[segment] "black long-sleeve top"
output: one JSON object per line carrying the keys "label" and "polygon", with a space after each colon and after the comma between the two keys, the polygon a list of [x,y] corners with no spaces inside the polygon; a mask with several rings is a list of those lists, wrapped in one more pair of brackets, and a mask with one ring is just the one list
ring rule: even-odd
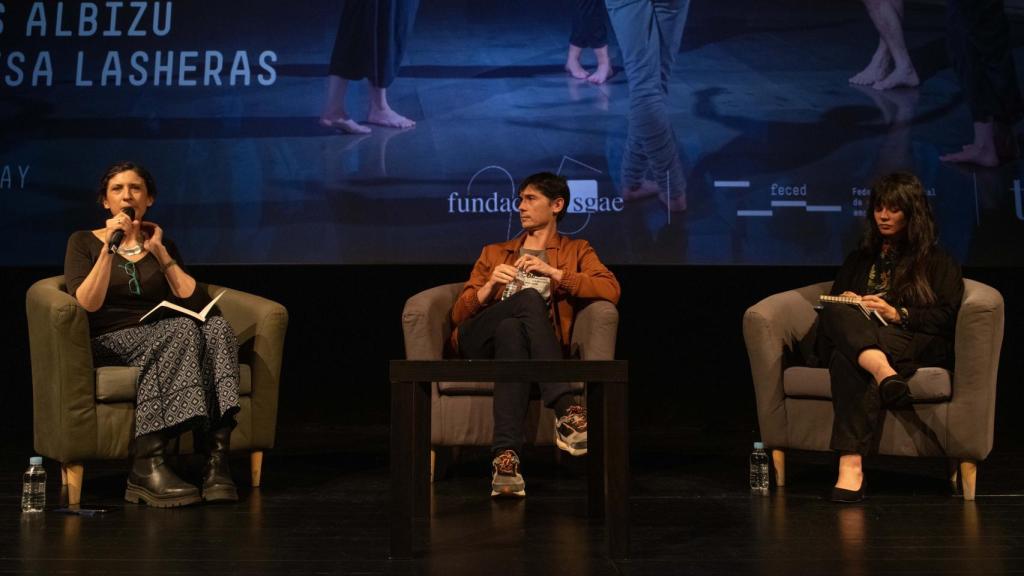
{"label": "black long-sleeve top", "polygon": [[[156,257],[149,253],[133,265],[119,253],[114,255],[109,283],[103,305],[97,311],[88,313],[91,337],[138,325],[141,317],[161,301],[167,300],[197,311],[210,302],[209,294],[198,285],[190,297],[182,299],[175,296],[161,269]],[[64,275],[68,293],[73,296],[89,274],[105,247],[104,243],[88,230],[74,232],[69,239],[65,258]],[[172,258],[185,270],[184,263],[174,243],[165,237],[163,244]],[[138,283],[138,295],[132,289],[132,268]]]}

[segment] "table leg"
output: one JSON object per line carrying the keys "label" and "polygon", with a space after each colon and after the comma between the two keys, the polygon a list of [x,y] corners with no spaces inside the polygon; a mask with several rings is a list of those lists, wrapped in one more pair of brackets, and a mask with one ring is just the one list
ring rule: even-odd
{"label": "table leg", "polygon": [[391,417],[390,460],[391,483],[390,524],[390,558],[412,558],[413,523],[415,488],[415,451],[416,431],[415,424],[415,386],[411,383],[391,383]]}
{"label": "table leg", "polygon": [[415,469],[414,473],[415,491],[415,517],[419,519],[425,519],[429,517],[431,492],[430,477],[430,439],[431,435],[430,392],[431,382],[416,382],[415,387]]}
{"label": "table leg", "polygon": [[608,539],[609,557],[613,559],[623,559],[629,557],[629,485],[628,416],[628,388],[625,382],[606,384],[604,392],[604,406],[605,420],[604,424],[606,485],[605,490],[605,505],[606,531]]}
{"label": "table leg", "polygon": [[605,494],[604,405],[604,384],[599,382],[587,383],[588,446],[587,461],[588,491],[588,515],[592,518],[603,518],[605,514],[604,502]]}

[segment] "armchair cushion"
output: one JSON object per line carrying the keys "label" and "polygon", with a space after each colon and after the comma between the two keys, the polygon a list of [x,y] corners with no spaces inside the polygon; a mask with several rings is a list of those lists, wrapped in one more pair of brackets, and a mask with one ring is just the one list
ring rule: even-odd
{"label": "armchair cushion", "polygon": [[[801,398],[831,399],[831,387],[828,369],[797,366],[785,369],[783,385],[786,397]],[[915,403],[928,403],[949,401],[952,396],[952,386],[949,371],[936,367],[926,367],[918,370],[908,382]]]}
{"label": "armchair cushion", "polygon": [[[96,400],[103,403],[126,402],[134,402],[136,394],[138,374],[138,369],[134,367],[120,366],[105,366],[96,369]],[[251,368],[246,364],[239,364],[239,381],[240,395],[245,396],[252,395]]]}
{"label": "armchair cushion", "polygon": [[134,401],[136,394],[136,387],[139,371],[137,367],[121,366],[105,366],[96,369],[96,400],[105,403]]}

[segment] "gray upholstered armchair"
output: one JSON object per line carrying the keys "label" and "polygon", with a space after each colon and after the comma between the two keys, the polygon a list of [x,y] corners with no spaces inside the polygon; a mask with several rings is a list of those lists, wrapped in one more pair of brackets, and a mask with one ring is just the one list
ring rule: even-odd
{"label": "gray upholstered armchair", "polygon": [[[431,446],[490,446],[493,432],[492,401],[493,382],[470,383],[436,382],[432,385],[431,404]],[[406,300],[402,318],[406,359],[415,360],[442,359],[451,329],[450,312],[462,288],[462,282],[438,286],[421,292]],[[618,320],[618,309],[608,301],[595,301],[583,308],[576,316],[572,337],[572,353],[574,357],[592,360],[614,360]],[[554,444],[554,413],[534,398],[530,405],[526,430],[527,441],[540,445]],[[432,447],[431,467],[433,472],[434,452]]]}
{"label": "gray upholstered armchair", "polygon": [[[68,486],[69,504],[79,504],[85,460],[127,458],[132,437],[137,369],[129,367],[93,367],[87,313],[66,291],[63,275],[38,281],[28,290],[26,298],[33,384],[34,446],[38,454],[61,462],[62,483]],[[218,307],[235,330],[239,343],[241,408],[231,440],[232,450],[250,451],[252,485],[260,485],[263,450],[274,447],[280,371],[288,316],[284,307],[272,301],[236,290],[229,290],[218,302]],[[181,445],[183,453],[191,450],[191,435],[184,435]],[[222,288],[210,285],[207,289],[214,294],[220,292]]]}
{"label": "gray upholstered armchair", "polygon": [[[941,457],[950,459],[951,480],[955,488],[958,474],[961,479],[964,499],[974,500],[977,464],[988,456],[993,444],[997,371],[1004,327],[1003,298],[997,290],[976,281],[964,280],[964,295],[955,330],[955,372],[933,367],[919,369],[908,383],[915,400],[912,411],[886,411],[878,440],[878,453],[889,455]],[[785,485],[784,450],[788,448],[828,451],[833,419],[828,369],[804,367],[801,363],[813,353],[817,317],[813,307],[819,295],[829,292],[831,281],[772,295],[746,310],[742,327],[752,370],[761,438],[771,451],[778,485]]]}

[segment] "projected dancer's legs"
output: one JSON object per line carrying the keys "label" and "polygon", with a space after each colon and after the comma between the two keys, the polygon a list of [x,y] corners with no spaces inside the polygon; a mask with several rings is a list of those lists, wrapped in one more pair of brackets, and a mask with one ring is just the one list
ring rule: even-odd
{"label": "projected dancer's legs", "polygon": [[972,143],[964,146],[960,151],[941,156],[941,160],[990,167],[1019,158],[1018,142],[1012,126],[1020,119],[1024,108],[1011,49],[1008,23],[1001,0],[951,0],[947,3],[948,51],[973,118],[974,138]]}
{"label": "projected dancer's legs", "polygon": [[919,85],[919,79],[905,44],[902,25],[904,14],[903,0],[864,0],[865,7],[879,35],[879,44],[871,60],[865,69],[849,79],[850,83],[858,85],[870,85],[878,91],[900,87],[911,87]]}
{"label": "projected dancer's legs", "polygon": [[396,77],[413,24],[418,6],[418,0],[384,0],[372,2],[352,0],[343,2],[340,21],[331,60],[328,80],[327,99],[320,121],[322,125],[355,134],[369,133],[370,129],[354,120],[348,113],[345,102],[350,81],[367,79],[370,84],[367,123],[398,128],[410,128],[415,126],[415,122],[393,110],[387,101],[387,90]]}
{"label": "projected dancer's legs", "polygon": [[350,134],[365,134],[371,132],[369,128],[358,123],[348,114],[345,104],[349,81],[339,76],[332,75],[328,77],[327,100],[324,111],[321,116],[320,123],[326,127],[335,128]]}
{"label": "projected dancer's legs", "polygon": [[667,112],[668,84],[674,59],[679,50],[689,6],[689,0],[606,0],[611,21],[620,45],[630,93],[629,124],[622,169],[622,196],[628,200],[656,194],[673,210],[686,210],[686,183],[674,133]]}
{"label": "projected dancer's legs", "polygon": [[[602,84],[612,77],[613,71],[610,62],[607,39],[607,28],[605,22],[607,12],[603,0],[575,0],[570,43],[565,68],[569,74],[578,79],[584,79],[593,84]],[[588,48],[593,49],[597,60],[597,69],[591,74],[579,63],[582,51]]]}

